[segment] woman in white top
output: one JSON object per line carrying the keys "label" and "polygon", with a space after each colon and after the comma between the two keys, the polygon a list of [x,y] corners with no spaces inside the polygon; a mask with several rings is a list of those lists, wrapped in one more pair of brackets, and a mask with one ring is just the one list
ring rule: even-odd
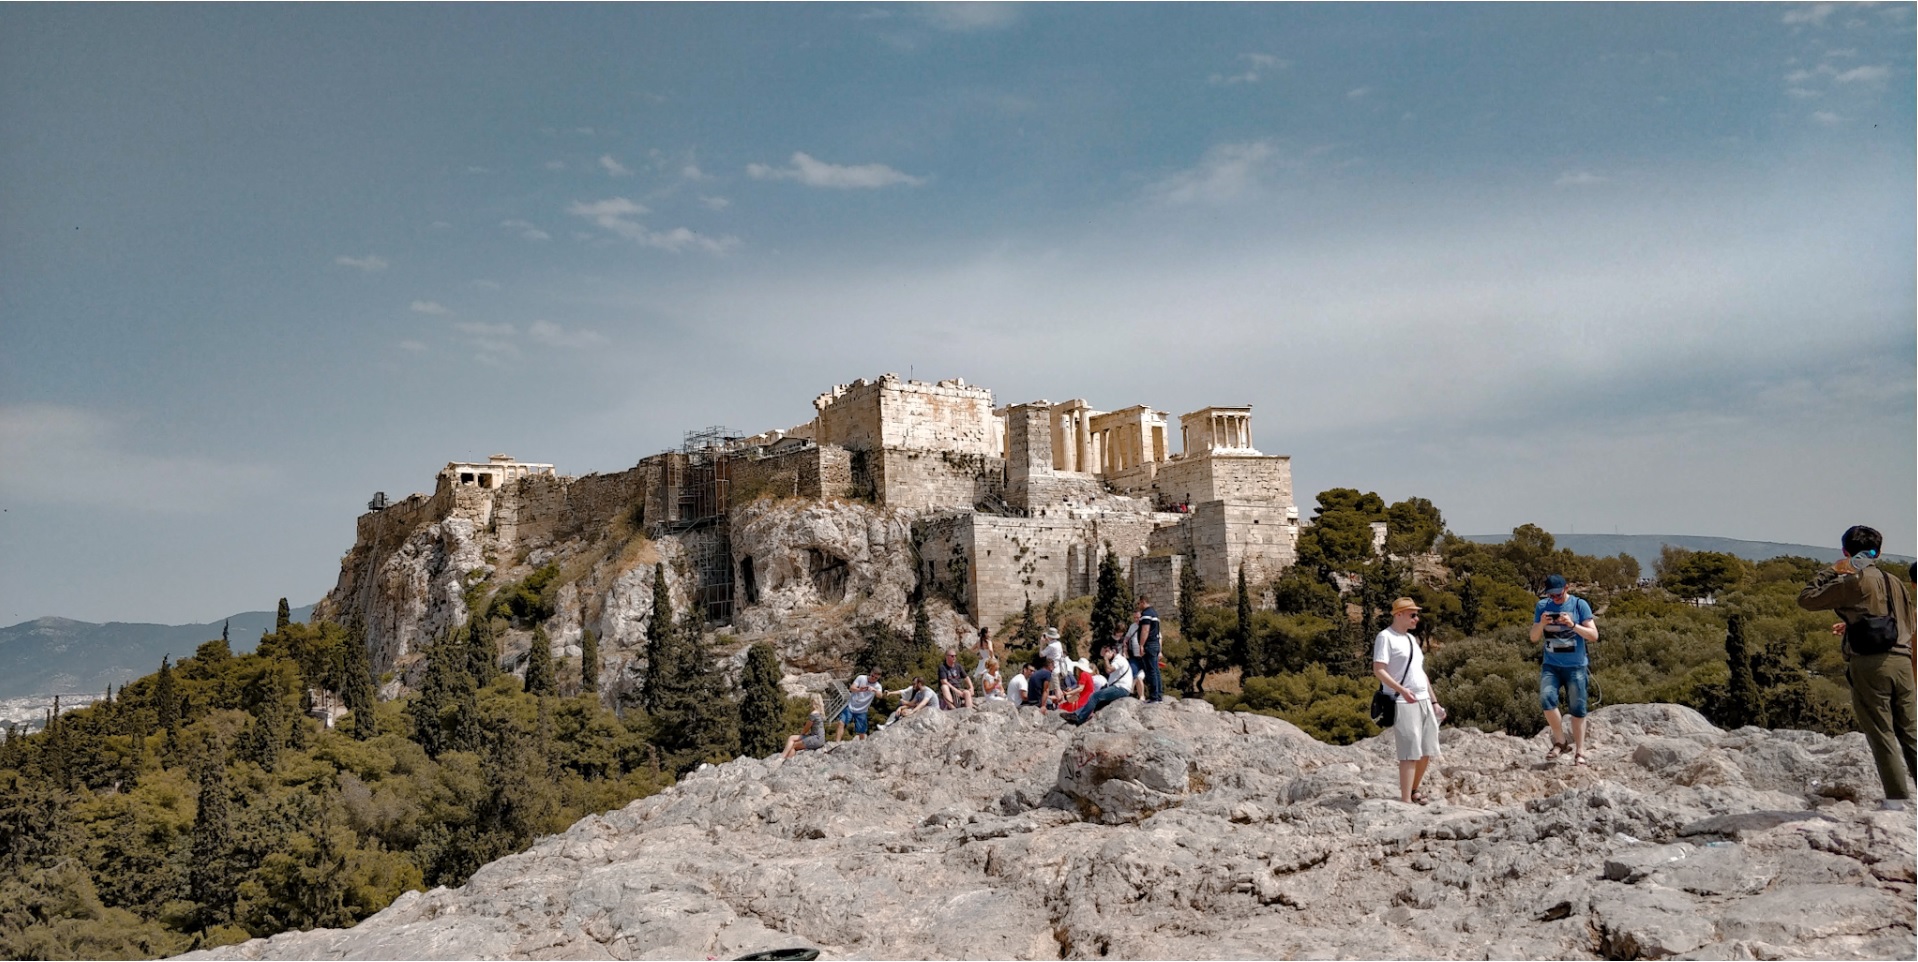
{"label": "woman in white top", "polygon": [[1439,726],[1445,715],[1433,696],[1424,670],[1422,650],[1412,633],[1421,611],[1412,599],[1401,597],[1392,604],[1393,624],[1376,636],[1373,652],[1373,672],[1384,688],[1395,694],[1397,703],[1393,728],[1399,764],[1399,783],[1402,803],[1425,805],[1431,800],[1419,789],[1430,762],[1440,756]]}

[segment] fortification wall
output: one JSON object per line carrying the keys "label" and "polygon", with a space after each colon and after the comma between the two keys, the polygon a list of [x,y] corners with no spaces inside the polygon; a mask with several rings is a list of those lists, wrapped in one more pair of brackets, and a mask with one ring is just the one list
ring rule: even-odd
{"label": "fortification wall", "polygon": [[894,448],[949,451],[966,454],[993,455],[999,454],[990,391],[955,380],[932,383],[899,379],[887,374],[876,381],[861,380],[834,388],[814,401],[818,413],[811,437],[822,445],[835,444],[855,451]]}
{"label": "fortification wall", "polygon": [[[1214,501],[1273,502],[1289,505],[1293,503],[1289,458],[1281,456],[1212,454],[1184,458],[1159,465],[1150,483],[1165,503],[1188,501],[1194,505]],[[1122,490],[1139,488],[1144,480],[1137,471],[1114,484]]]}
{"label": "fortification wall", "polygon": [[730,482],[729,501],[735,505],[760,496],[848,497],[852,486],[851,453],[841,446],[816,446],[764,457],[732,457],[727,459]]}
{"label": "fortification wall", "polygon": [[878,501],[889,506],[917,509],[969,508],[988,500],[997,501],[1003,494],[1005,470],[1004,461],[998,457],[974,453],[888,448],[868,456]]}
{"label": "fortification wall", "polygon": [[[1107,541],[1121,558],[1132,558],[1144,552],[1153,525],[1150,515],[1129,515],[1097,519],[1004,517],[973,514],[942,523],[921,546],[922,574],[929,559],[937,572],[963,571],[968,586],[967,609],[976,624],[998,625],[1020,612],[1029,596],[1038,605],[1056,596],[1063,598],[1089,594],[1096,585],[1097,568]],[[939,583],[946,590],[956,589],[951,579]]]}
{"label": "fortification wall", "polygon": [[1186,563],[1186,557],[1180,554],[1141,556],[1132,560],[1130,583],[1135,597],[1147,597],[1162,614],[1176,611],[1178,604],[1178,589],[1181,573]]}

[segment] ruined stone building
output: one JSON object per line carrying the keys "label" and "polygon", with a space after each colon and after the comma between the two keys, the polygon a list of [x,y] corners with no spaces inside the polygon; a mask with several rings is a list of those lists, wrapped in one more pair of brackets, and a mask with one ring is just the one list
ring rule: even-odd
{"label": "ruined stone building", "polygon": [[[603,539],[616,524],[673,542],[689,584],[689,596],[713,621],[726,622],[758,603],[772,576],[732,545],[728,516],[763,496],[868,502],[908,522],[917,590],[943,596],[975,624],[999,624],[1026,604],[1091,593],[1107,546],[1123,561],[1136,589],[1170,607],[1182,565],[1193,564],[1205,583],[1229,585],[1242,567],[1250,581],[1266,581],[1295,560],[1298,528],[1288,457],[1263,454],[1253,444],[1249,407],[1209,407],[1180,416],[1176,454],[1167,413],[1142,405],[1101,412],[1082,399],[996,406],[991,391],[956,379],[930,383],[887,375],[836,386],[814,399],[813,418],[792,428],[745,437],[717,428],[689,432],[681,448],[644,458],[629,471],[576,478],[497,454],[484,463],[448,463],[432,495],[416,494],[361,516],[357,544],[343,561],[340,586],[323,606],[357,608],[369,619],[369,637],[396,636],[387,646],[411,647],[417,626],[445,621],[421,612],[445,610],[445,618],[464,617],[458,595],[503,565],[536,564],[555,545]],[[379,576],[397,552],[446,552],[424,568],[459,576]],[[823,546],[811,551],[808,571],[779,574],[830,583],[849,561]]]}

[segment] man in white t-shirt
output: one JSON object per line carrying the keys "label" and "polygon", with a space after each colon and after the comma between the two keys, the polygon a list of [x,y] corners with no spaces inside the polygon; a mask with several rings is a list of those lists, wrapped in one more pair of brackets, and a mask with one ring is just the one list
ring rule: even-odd
{"label": "man in white t-shirt", "polygon": [[1402,597],[1393,602],[1393,624],[1375,637],[1373,651],[1373,672],[1384,688],[1397,696],[1394,730],[1399,770],[1401,802],[1423,805],[1430,801],[1419,787],[1431,761],[1440,756],[1439,727],[1445,712],[1433,698],[1423,664],[1423,653],[1412,632],[1420,616],[1420,609],[1411,598]]}
{"label": "man in white t-shirt", "polygon": [[1007,694],[1014,705],[1022,705],[1026,700],[1031,676],[1033,672],[1033,666],[1029,663],[1022,666],[1019,672],[1013,675],[1007,684]]}
{"label": "man in white t-shirt", "polygon": [[870,707],[882,689],[881,681],[870,674],[860,674],[852,681],[846,704],[840,713],[838,730],[835,741],[843,741],[848,722],[853,725],[856,740],[863,740],[868,733]]}
{"label": "man in white t-shirt", "polygon": [[1066,663],[1063,641],[1059,629],[1055,627],[1049,627],[1044,630],[1044,644],[1039,655],[1045,662],[1045,666],[1051,673],[1052,684],[1055,695],[1060,694],[1064,687],[1062,678],[1069,669]]}

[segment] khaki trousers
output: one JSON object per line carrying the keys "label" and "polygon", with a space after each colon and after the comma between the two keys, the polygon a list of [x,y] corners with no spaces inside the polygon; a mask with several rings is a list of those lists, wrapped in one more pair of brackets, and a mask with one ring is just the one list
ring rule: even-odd
{"label": "khaki trousers", "polygon": [[1909,799],[1911,795],[1911,775],[1918,767],[1918,720],[1914,716],[1914,674],[1911,655],[1903,650],[1879,655],[1853,655],[1848,664],[1847,673],[1852,695],[1852,705],[1857,726],[1866,738],[1883,786],[1885,797],[1889,799]]}

